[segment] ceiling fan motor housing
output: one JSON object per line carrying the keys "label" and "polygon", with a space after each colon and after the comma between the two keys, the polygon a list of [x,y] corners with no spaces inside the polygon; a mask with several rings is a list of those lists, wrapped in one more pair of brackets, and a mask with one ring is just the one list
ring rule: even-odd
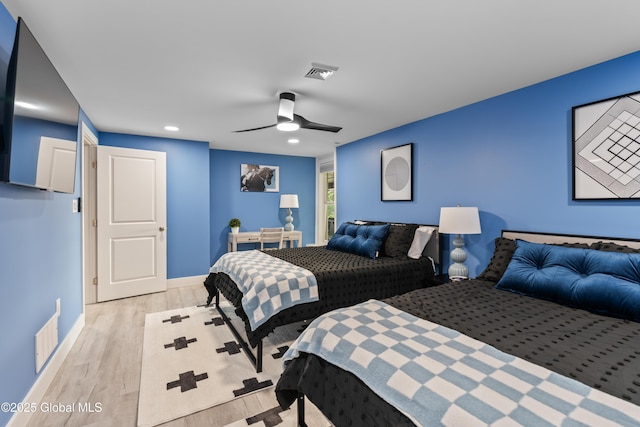
{"label": "ceiling fan motor housing", "polygon": [[280,94],[280,100],[278,112],[278,123],[281,123],[285,121],[293,121],[294,117],[295,94],[288,92],[284,92]]}

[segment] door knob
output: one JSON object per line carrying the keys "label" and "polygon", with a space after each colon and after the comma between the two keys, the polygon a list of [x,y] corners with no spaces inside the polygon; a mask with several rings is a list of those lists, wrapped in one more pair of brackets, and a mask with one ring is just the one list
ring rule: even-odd
{"label": "door knob", "polygon": [[161,232],[165,231],[165,228],[161,226],[159,228],[160,233]]}

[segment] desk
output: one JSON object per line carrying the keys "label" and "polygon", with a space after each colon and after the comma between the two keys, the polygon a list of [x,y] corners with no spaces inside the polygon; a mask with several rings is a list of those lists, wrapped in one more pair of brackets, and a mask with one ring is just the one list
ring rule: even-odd
{"label": "desk", "polygon": [[[228,252],[237,251],[237,245],[240,243],[260,243],[260,231],[251,231],[249,232],[228,233]],[[294,242],[297,242],[297,247],[302,247],[302,232],[294,230],[295,231],[284,231],[283,239],[285,244],[285,246],[294,247]]]}

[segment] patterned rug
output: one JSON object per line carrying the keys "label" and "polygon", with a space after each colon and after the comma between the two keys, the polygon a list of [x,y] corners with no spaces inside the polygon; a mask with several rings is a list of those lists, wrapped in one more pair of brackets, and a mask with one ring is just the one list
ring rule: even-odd
{"label": "patterned rug", "polygon": [[[227,425],[224,427],[298,427],[297,418],[296,402],[289,409],[284,410],[280,407],[272,390],[267,390],[258,392],[264,395],[263,398],[272,401],[272,406],[267,410],[257,413],[250,417]],[[308,427],[334,427],[311,402],[306,399],[305,406],[305,422]]]}
{"label": "patterned rug", "polygon": [[[273,395],[273,389],[282,371],[280,358],[302,329],[301,325],[279,328],[264,340],[263,372],[257,372],[214,307],[198,306],[147,314],[145,320],[142,369],[138,413],[138,427],[154,426],[266,389]],[[237,317],[228,303],[222,302],[222,306],[232,319]]]}

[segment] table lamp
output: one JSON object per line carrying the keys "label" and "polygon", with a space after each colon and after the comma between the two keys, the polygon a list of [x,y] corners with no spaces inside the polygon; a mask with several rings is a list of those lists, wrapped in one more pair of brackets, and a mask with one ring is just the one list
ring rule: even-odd
{"label": "table lamp", "polygon": [[298,194],[282,194],[280,197],[280,208],[288,208],[288,213],[285,219],[286,223],[284,227],[284,231],[292,231],[294,230],[292,213],[291,208],[299,208],[298,198]]}
{"label": "table lamp", "polygon": [[453,243],[454,248],[451,252],[450,256],[453,263],[448,270],[449,279],[454,281],[468,279],[468,269],[464,262],[467,258],[467,254],[464,250],[464,241],[463,234],[481,234],[478,207],[464,207],[458,206],[456,207],[442,207],[440,213],[439,232],[443,234],[456,234]]}

